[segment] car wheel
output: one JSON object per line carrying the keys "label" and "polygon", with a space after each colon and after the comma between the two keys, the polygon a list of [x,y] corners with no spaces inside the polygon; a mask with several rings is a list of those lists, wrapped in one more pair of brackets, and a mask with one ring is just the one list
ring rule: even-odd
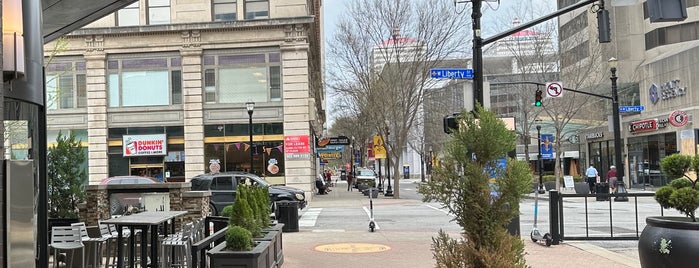
{"label": "car wheel", "polygon": [[210,204],[209,207],[209,215],[212,216],[218,216],[218,213],[214,205],[212,204]]}

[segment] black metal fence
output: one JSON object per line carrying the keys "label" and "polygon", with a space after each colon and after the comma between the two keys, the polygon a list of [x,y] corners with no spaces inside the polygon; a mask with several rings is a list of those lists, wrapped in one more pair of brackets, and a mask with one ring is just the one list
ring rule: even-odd
{"label": "black metal fence", "polygon": [[[639,217],[639,197],[653,197],[655,193],[626,193],[621,195],[605,193],[597,194],[564,194],[554,190],[549,191],[549,212],[550,230],[553,240],[553,244],[557,244],[561,241],[566,240],[638,240],[641,234],[640,221],[645,221],[646,214]],[[564,209],[564,199],[584,199],[584,210],[580,212],[578,208],[573,213],[584,214],[584,223],[585,235],[566,235],[566,225],[564,220],[566,215]],[[619,227],[615,225],[615,220],[613,208],[613,203],[619,203],[614,199],[625,196],[629,199],[625,203],[632,203],[635,230],[631,229],[633,235],[625,234],[623,235],[615,234],[614,229]],[[597,229],[595,235],[590,235],[590,230],[592,227],[590,224],[590,204],[587,199],[594,199],[596,204],[601,200],[608,203],[607,209],[609,215],[608,222],[609,232],[602,232],[599,227],[594,227]],[[662,208],[656,203],[660,216],[664,216],[664,212]],[[600,214],[599,209],[597,207],[594,214]]]}

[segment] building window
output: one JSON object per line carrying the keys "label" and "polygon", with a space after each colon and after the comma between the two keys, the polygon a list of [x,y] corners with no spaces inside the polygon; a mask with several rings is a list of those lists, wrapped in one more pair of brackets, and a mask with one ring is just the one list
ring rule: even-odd
{"label": "building window", "polygon": [[244,103],[250,100],[257,102],[281,101],[281,69],[279,57],[279,53],[272,53],[240,54],[228,55],[204,56],[204,100],[208,103]]}
{"label": "building window", "polygon": [[148,0],[148,25],[170,24],[170,0]]}
{"label": "building window", "polygon": [[237,0],[213,0],[212,2],[213,8],[212,6],[214,21],[235,21],[237,18]]}
{"label": "building window", "polygon": [[108,89],[109,107],[154,106],[163,105],[178,104],[182,104],[182,77],[181,72],[180,59],[172,58],[161,57],[157,58],[140,58],[112,59],[108,60]]}
{"label": "building window", "polygon": [[77,61],[59,62],[49,63],[46,68],[46,104],[48,109],[59,109],[82,108],[87,106],[86,89],[86,70],[85,62],[81,61]]}
{"label": "building window", "polygon": [[264,19],[269,18],[269,0],[245,0],[245,20],[256,19]]}
{"label": "building window", "polygon": [[136,26],[140,25],[139,2],[139,1],[127,6],[117,12],[117,26]]}

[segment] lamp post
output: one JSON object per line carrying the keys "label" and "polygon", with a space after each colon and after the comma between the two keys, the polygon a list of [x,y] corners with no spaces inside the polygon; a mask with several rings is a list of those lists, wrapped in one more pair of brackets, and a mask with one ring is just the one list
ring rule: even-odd
{"label": "lamp post", "polygon": [[389,145],[390,141],[389,134],[390,136],[390,129],[389,124],[387,124],[386,131],[386,140],[385,145],[386,143],[386,175],[388,184],[384,196],[393,196],[393,190],[391,184],[391,180],[390,159],[390,154],[388,150]]}
{"label": "lamp post", "polygon": [[425,154],[424,137],[423,140],[421,154],[421,183],[424,183],[425,181]]}
{"label": "lamp post", "polygon": [[254,175],[253,166],[253,139],[252,120],[252,116],[254,108],[255,103],[251,101],[247,101],[246,104],[247,112],[249,116],[249,132],[250,152],[250,173]]}
{"label": "lamp post", "polygon": [[614,201],[628,201],[627,193],[624,182],[624,168],[622,164],[622,146],[620,126],[619,105],[618,101],[617,78],[616,74],[618,61],[613,57],[608,60],[610,68],[611,74],[610,78],[611,82],[612,100],[612,108],[614,140],[615,156],[615,164],[620,168],[617,168],[617,186]]}
{"label": "lamp post", "polygon": [[541,148],[541,132],[540,134],[541,126],[539,125],[536,126],[537,132],[538,156],[537,157],[537,169],[539,177],[539,186],[538,193],[540,194],[544,194],[545,192],[543,185],[543,162]]}
{"label": "lamp post", "polygon": [[351,173],[353,176],[354,178],[355,166],[355,162],[354,158],[355,150],[355,137],[353,136],[351,136],[352,142],[350,146],[351,150],[351,165],[350,169]]}
{"label": "lamp post", "polygon": [[429,157],[428,168],[428,172],[430,176],[430,181],[431,179],[433,167],[433,148],[431,145],[429,148]]}

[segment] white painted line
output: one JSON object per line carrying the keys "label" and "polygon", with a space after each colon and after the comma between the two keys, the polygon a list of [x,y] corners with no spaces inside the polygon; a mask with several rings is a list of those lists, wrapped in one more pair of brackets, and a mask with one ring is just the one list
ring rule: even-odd
{"label": "white painted line", "polygon": [[441,208],[435,207],[431,205],[427,204],[424,205],[427,206],[427,207],[443,213],[451,216],[453,215],[449,213],[450,212],[446,210]]}
{"label": "white painted line", "polygon": [[323,233],[328,233],[332,232],[337,233],[342,232],[346,232],[346,230],[342,229],[315,229],[310,232]]}
{"label": "white painted line", "polygon": [[[364,205],[363,209],[367,215],[367,217],[368,217],[370,221],[371,219],[371,213],[369,209],[365,206]],[[375,221],[374,220],[375,226],[375,230],[380,230],[380,228],[377,222]],[[369,227],[367,222],[367,228]]]}
{"label": "white painted line", "polygon": [[299,227],[312,227],[316,224],[318,217],[322,210],[322,208],[308,208],[308,210],[304,213],[303,214],[299,220]]}

